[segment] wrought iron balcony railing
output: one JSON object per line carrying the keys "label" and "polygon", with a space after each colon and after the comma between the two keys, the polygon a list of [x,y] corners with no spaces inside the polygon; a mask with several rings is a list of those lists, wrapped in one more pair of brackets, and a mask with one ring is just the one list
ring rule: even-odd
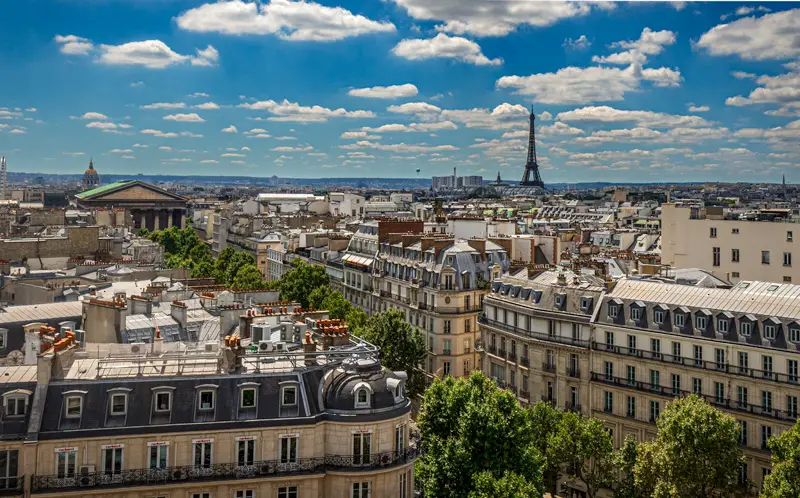
{"label": "wrought iron balcony railing", "polygon": [[377,453],[368,455],[328,455],[312,458],[301,458],[291,463],[282,463],[276,460],[255,462],[251,465],[239,465],[235,463],[221,463],[204,466],[179,466],[160,469],[131,469],[118,472],[105,472],[77,473],[73,476],[55,475],[34,475],[31,484],[33,493],[62,491],[64,492],[103,488],[145,486],[190,482],[246,479],[323,473],[329,470],[372,471],[405,464],[414,461],[418,455],[417,448],[412,447],[396,452]]}
{"label": "wrought iron balcony railing", "polygon": [[589,341],[577,339],[571,337],[547,334],[548,333],[526,330],[511,324],[507,324],[482,316],[478,318],[479,323],[512,333],[522,337],[557,343],[577,346],[588,349]]}
{"label": "wrought iron balcony railing", "polygon": [[556,367],[555,363],[545,362],[543,362],[542,366],[542,370],[546,372],[555,373],[556,369]]}

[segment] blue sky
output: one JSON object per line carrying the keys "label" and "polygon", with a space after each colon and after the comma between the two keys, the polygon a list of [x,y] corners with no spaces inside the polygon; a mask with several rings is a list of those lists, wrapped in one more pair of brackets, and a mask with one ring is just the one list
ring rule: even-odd
{"label": "blue sky", "polygon": [[518,180],[525,162],[528,108],[533,105],[537,115],[538,151],[544,182],[607,181],[779,181],[800,182],[800,4],[786,3],[567,3],[524,0],[360,0],[307,2],[288,0],[202,2],[175,0],[28,0],[0,4],[0,154],[8,155],[10,171],[80,173],[92,156],[99,172],[308,177],[411,177],[459,173]]}

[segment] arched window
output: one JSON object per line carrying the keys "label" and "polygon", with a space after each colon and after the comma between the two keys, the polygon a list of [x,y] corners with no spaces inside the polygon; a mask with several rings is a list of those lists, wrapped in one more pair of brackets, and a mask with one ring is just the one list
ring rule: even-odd
{"label": "arched window", "polygon": [[366,408],[371,408],[371,403],[372,387],[368,383],[364,382],[360,382],[354,387],[353,392],[355,395],[355,409]]}

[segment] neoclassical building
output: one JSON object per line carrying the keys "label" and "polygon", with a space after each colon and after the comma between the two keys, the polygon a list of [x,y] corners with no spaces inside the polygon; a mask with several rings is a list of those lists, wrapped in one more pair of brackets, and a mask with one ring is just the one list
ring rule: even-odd
{"label": "neoclassical building", "polygon": [[85,171],[82,180],[82,186],[83,190],[87,190],[92,189],[100,185],[100,180],[98,172],[94,168],[93,164],[93,160],[90,159],[89,166]]}
{"label": "neoclassical building", "polygon": [[80,193],[76,195],[77,204],[80,208],[91,209],[124,209],[129,213],[135,229],[146,228],[151,231],[165,229],[174,226],[181,228],[185,226],[188,199],[155,186],[138,180],[125,180],[97,187]]}

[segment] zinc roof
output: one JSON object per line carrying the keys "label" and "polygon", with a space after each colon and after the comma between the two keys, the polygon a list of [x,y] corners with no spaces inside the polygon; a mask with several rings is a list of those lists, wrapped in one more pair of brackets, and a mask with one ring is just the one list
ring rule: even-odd
{"label": "zinc roof", "polygon": [[0,324],[23,323],[35,322],[49,319],[74,317],[82,315],[82,303],[79,301],[71,301],[69,302],[49,303],[34,305],[11,306],[5,309],[5,312],[0,313]]}

